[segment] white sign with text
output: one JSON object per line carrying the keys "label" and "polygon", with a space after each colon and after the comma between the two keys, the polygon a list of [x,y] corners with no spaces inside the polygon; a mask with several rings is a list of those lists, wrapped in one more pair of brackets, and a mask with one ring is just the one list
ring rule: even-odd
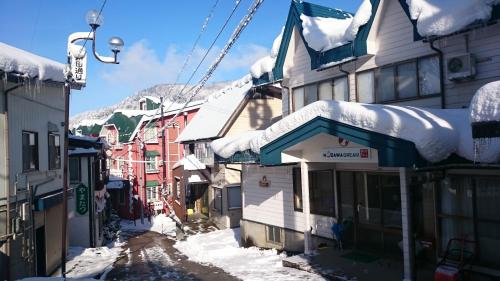
{"label": "white sign with text", "polygon": [[326,148],[321,151],[321,157],[323,160],[336,161],[348,160],[365,161],[371,160],[371,154],[369,148]]}

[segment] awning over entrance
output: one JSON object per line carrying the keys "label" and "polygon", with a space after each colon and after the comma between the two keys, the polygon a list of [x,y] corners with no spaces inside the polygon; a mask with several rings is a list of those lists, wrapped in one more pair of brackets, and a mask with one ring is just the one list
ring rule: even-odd
{"label": "awning over entrance", "polygon": [[[414,143],[401,139],[375,132],[370,131],[349,125],[333,120],[321,117],[317,117],[299,127],[278,138],[261,148],[260,156],[262,165],[279,165],[288,162],[294,162],[286,159],[286,154],[291,155],[292,153],[286,151],[292,149],[297,145],[320,135],[330,135],[357,144],[351,151],[346,149],[337,151],[333,151],[330,153],[341,153],[337,155],[350,155],[357,158],[361,161],[378,159],[378,165],[382,167],[407,167],[420,166],[425,162],[419,155]],[[313,147],[321,154],[328,153],[328,149],[331,143],[327,143],[320,146]],[[368,152],[369,159],[365,159]],[[371,153],[375,153],[377,155],[370,156]],[[363,149],[372,148],[368,151]]]}

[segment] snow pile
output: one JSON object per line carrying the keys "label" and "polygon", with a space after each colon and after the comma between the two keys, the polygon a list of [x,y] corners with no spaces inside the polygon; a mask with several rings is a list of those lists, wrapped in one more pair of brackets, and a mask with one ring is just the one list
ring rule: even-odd
{"label": "snow pile", "polygon": [[211,146],[214,151],[220,156],[224,158],[228,158],[232,156],[235,152],[239,151],[243,151],[251,149],[250,145],[250,141],[263,132],[262,130],[256,130],[254,131],[249,131],[236,135],[215,140],[211,142]]}
{"label": "snow pile", "polygon": [[283,27],[280,34],[274,40],[270,55],[267,56],[260,59],[250,67],[250,72],[253,78],[260,78],[263,74],[268,73],[272,71],[275,65],[276,59],[278,55],[284,31],[284,27]]}
{"label": "snow pile", "polygon": [[159,215],[151,217],[151,222],[149,222],[148,217],[144,218],[144,224],[142,224],[140,219],[137,219],[134,225],[134,221],[124,220],[122,219],[120,223],[122,231],[137,232],[151,231],[166,235],[175,237],[176,229],[176,223],[169,217],[164,214]]}
{"label": "snow pile", "polygon": [[206,165],[201,162],[194,154],[191,154],[187,156],[176,162],[172,168],[173,169],[182,166],[184,170],[189,171],[201,170],[206,169]]}
{"label": "snow pile", "polygon": [[431,162],[438,162],[444,160],[454,153],[469,160],[487,163],[492,163],[500,161],[500,139],[494,139],[478,148],[473,144],[471,122],[500,120],[500,81],[488,84],[479,89],[473,98],[469,109],[430,109],[406,106],[396,106],[376,104],[368,104],[339,101],[317,101],[295,112],[274,124],[262,132],[257,134],[252,138],[246,137],[218,140],[213,147],[215,153],[227,158],[238,150],[249,148],[256,153],[265,145],[319,116],[367,130],[407,140],[413,142],[422,157]]}
{"label": "snow pile", "polygon": [[291,281],[314,280],[325,280],[321,277],[307,272],[285,267],[282,266],[282,259],[285,258],[285,254],[278,255],[276,250],[262,250],[255,247],[247,248],[243,248],[239,247],[238,240],[240,236],[239,228],[216,231],[204,234],[199,234],[188,237],[186,241],[179,241],[173,246],[185,254],[191,260],[202,263],[208,263],[221,268],[225,271],[243,280],[287,280]]}
{"label": "snow pile", "polygon": [[409,7],[411,18],[417,21],[417,28],[420,35],[425,36],[440,36],[459,31],[475,21],[480,20],[485,21],[491,17],[492,5],[499,4],[500,0],[405,0]]}
{"label": "snow pile", "polygon": [[64,73],[64,64],[36,55],[0,42],[0,70],[8,73],[11,72],[15,72],[29,78],[36,78],[39,80],[51,80],[61,82],[65,82]]}
{"label": "snow pile", "polygon": [[106,247],[89,248],[75,247],[70,247],[68,253],[68,260],[66,265],[67,271],[67,277],[74,278],[90,278],[112,269],[112,265],[117,259],[122,251],[122,247],[125,243],[115,242]]}
{"label": "snow pile", "polygon": [[326,51],[346,44],[349,42],[354,40],[359,30],[359,28],[368,22],[372,13],[372,6],[370,0],[364,0],[354,16],[346,12],[344,12],[345,19],[334,18],[312,17],[301,14],[300,18],[302,22],[303,31],[303,35],[310,48],[311,48],[317,51]]}

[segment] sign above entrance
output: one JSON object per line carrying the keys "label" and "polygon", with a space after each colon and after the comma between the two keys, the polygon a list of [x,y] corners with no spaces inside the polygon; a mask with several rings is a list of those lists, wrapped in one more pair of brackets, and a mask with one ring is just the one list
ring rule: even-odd
{"label": "sign above entrance", "polygon": [[321,151],[321,157],[323,160],[330,161],[355,161],[357,162],[362,161],[367,161],[371,160],[371,153],[370,148],[326,148]]}

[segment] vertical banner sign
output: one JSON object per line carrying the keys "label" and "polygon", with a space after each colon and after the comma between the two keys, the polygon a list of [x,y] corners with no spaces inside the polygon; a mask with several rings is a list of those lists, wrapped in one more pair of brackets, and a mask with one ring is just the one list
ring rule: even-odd
{"label": "vertical banner sign", "polygon": [[76,188],[76,209],[77,213],[81,215],[85,215],[87,212],[89,208],[89,198],[88,189],[85,185],[81,184],[79,184]]}
{"label": "vertical banner sign", "polygon": [[72,82],[80,85],[85,86],[86,84],[86,79],[87,53],[85,47],[81,46],[75,44],[71,46],[70,55],[71,53],[71,64]]}

